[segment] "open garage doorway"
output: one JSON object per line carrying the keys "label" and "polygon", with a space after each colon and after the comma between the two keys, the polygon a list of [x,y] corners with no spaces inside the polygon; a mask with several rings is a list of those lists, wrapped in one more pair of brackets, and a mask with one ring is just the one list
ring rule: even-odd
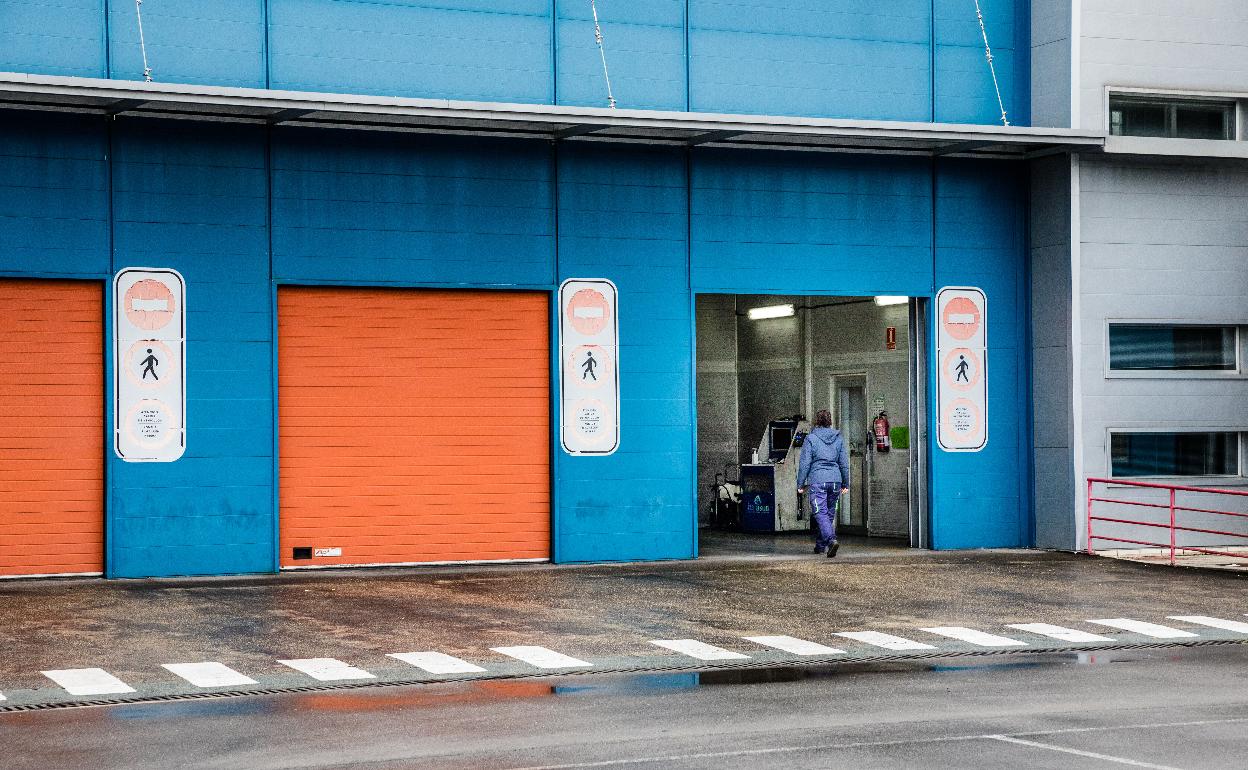
{"label": "open garage doorway", "polygon": [[696,299],[697,353],[698,526],[700,556],[747,555],[810,556],[813,542],[811,500],[796,493],[798,468],[803,445],[820,410],[829,410],[833,428],[841,432],[849,457],[850,491],[838,500],[836,514],[838,538],[851,549],[890,550],[927,546],[926,457],[921,427],[925,421],[924,299],[903,297],[851,297],[701,294]]}

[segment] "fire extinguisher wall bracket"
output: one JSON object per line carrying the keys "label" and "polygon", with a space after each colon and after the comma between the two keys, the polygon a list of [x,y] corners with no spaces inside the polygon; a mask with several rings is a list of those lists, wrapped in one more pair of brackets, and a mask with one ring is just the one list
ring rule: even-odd
{"label": "fire extinguisher wall bracket", "polygon": [[881,411],[872,423],[876,451],[880,453],[885,453],[889,452],[891,448],[890,437],[890,426],[886,412]]}

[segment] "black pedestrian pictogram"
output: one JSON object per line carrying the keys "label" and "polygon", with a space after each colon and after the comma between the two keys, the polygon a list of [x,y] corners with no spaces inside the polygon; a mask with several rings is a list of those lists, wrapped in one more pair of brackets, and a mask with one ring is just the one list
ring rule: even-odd
{"label": "black pedestrian pictogram", "polygon": [[140,362],[144,367],[141,379],[145,380],[149,371],[155,380],[159,380],[159,377],[156,373],[155,368],[159,363],[159,359],[152,355],[153,351],[150,347],[146,351],[149,355]]}
{"label": "black pedestrian pictogram", "polygon": [[592,351],[586,353],[586,358],[582,365],[583,372],[582,379],[584,380],[590,377],[596,382],[598,379],[594,370],[598,366],[598,362],[594,357]]}
{"label": "black pedestrian pictogram", "polygon": [[968,375],[969,364],[964,355],[959,355],[959,360],[960,362],[955,368],[956,373],[955,378],[955,382],[960,381],[970,382]]}

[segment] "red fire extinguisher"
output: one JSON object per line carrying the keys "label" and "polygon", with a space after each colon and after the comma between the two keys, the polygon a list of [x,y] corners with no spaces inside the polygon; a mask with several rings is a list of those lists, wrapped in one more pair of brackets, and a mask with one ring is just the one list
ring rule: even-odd
{"label": "red fire extinguisher", "polygon": [[886,412],[881,411],[872,424],[876,451],[880,453],[885,453],[889,452],[891,447],[889,434],[890,428],[890,424]]}

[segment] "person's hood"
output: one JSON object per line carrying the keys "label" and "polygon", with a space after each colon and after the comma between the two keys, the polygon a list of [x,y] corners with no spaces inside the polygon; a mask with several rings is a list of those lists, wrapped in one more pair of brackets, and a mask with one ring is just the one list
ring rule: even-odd
{"label": "person's hood", "polygon": [[827,445],[831,446],[840,436],[840,432],[835,429],[827,427],[815,427],[809,435],[813,438],[817,438]]}

